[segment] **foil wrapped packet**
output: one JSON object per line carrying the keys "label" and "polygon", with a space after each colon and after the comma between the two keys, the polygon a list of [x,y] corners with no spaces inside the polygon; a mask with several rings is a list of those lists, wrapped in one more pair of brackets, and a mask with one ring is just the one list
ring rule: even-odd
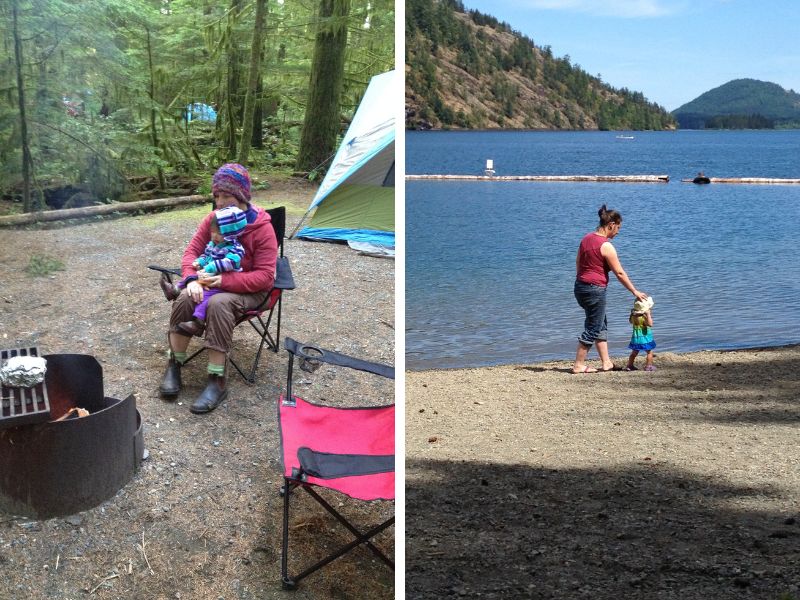
{"label": "foil wrapped packet", "polygon": [[44,358],[32,356],[13,356],[0,365],[0,381],[4,386],[13,387],[32,387],[41,383],[44,381],[46,370],[46,361]]}

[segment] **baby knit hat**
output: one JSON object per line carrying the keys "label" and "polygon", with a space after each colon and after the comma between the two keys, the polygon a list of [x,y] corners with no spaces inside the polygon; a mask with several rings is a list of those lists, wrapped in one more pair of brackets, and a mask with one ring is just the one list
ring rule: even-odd
{"label": "baby knit hat", "polygon": [[228,163],[221,166],[214,174],[212,180],[212,193],[226,192],[232,195],[242,202],[249,203],[251,196],[251,180],[247,169],[242,165],[235,163]]}
{"label": "baby knit hat", "polygon": [[247,224],[246,214],[242,210],[235,206],[230,206],[214,211],[216,219],[220,232],[225,239],[234,238],[240,234]]}
{"label": "baby knit hat", "polygon": [[644,313],[651,309],[654,305],[654,301],[652,297],[648,296],[645,300],[638,300],[638,299],[634,302],[633,311],[636,313]]}

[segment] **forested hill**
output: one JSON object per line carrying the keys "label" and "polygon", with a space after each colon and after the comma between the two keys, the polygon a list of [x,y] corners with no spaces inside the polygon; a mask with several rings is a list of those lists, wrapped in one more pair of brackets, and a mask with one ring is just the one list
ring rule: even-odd
{"label": "forested hill", "polygon": [[682,128],[696,129],[705,128],[751,128],[800,127],[800,95],[792,90],[786,90],[777,84],[753,79],[736,79],[707,92],[672,112]]}
{"label": "forested hill", "polygon": [[539,47],[530,39],[493,17],[472,10],[467,13],[459,0],[406,0],[406,126],[411,129],[446,128],[525,128],[617,130],[622,129],[662,129],[675,127],[675,119],[663,108],[646,100],[643,94],[625,89],[614,89],[572,63],[569,56],[555,57],[549,46]]}

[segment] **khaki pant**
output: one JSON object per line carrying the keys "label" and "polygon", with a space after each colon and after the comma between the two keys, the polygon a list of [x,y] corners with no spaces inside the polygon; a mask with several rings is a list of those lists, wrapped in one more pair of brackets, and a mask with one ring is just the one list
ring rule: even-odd
{"label": "khaki pant", "polygon": [[[261,292],[253,294],[239,294],[227,292],[222,292],[212,296],[209,300],[206,314],[205,347],[212,350],[216,350],[227,354],[230,350],[236,319],[249,310],[253,310],[263,303],[269,292]],[[184,289],[180,295],[173,303],[170,319],[170,332],[185,335],[176,327],[179,323],[192,320],[195,304]]]}

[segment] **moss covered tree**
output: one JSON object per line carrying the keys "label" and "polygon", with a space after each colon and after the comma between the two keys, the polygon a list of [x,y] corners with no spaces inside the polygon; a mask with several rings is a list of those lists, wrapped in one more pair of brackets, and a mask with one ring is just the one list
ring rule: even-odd
{"label": "moss covered tree", "polygon": [[343,84],[345,51],[347,43],[347,31],[350,0],[320,0],[319,17],[309,87],[309,91],[296,167],[299,171],[313,171],[325,163],[334,150],[341,123],[340,112],[340,98]]}

